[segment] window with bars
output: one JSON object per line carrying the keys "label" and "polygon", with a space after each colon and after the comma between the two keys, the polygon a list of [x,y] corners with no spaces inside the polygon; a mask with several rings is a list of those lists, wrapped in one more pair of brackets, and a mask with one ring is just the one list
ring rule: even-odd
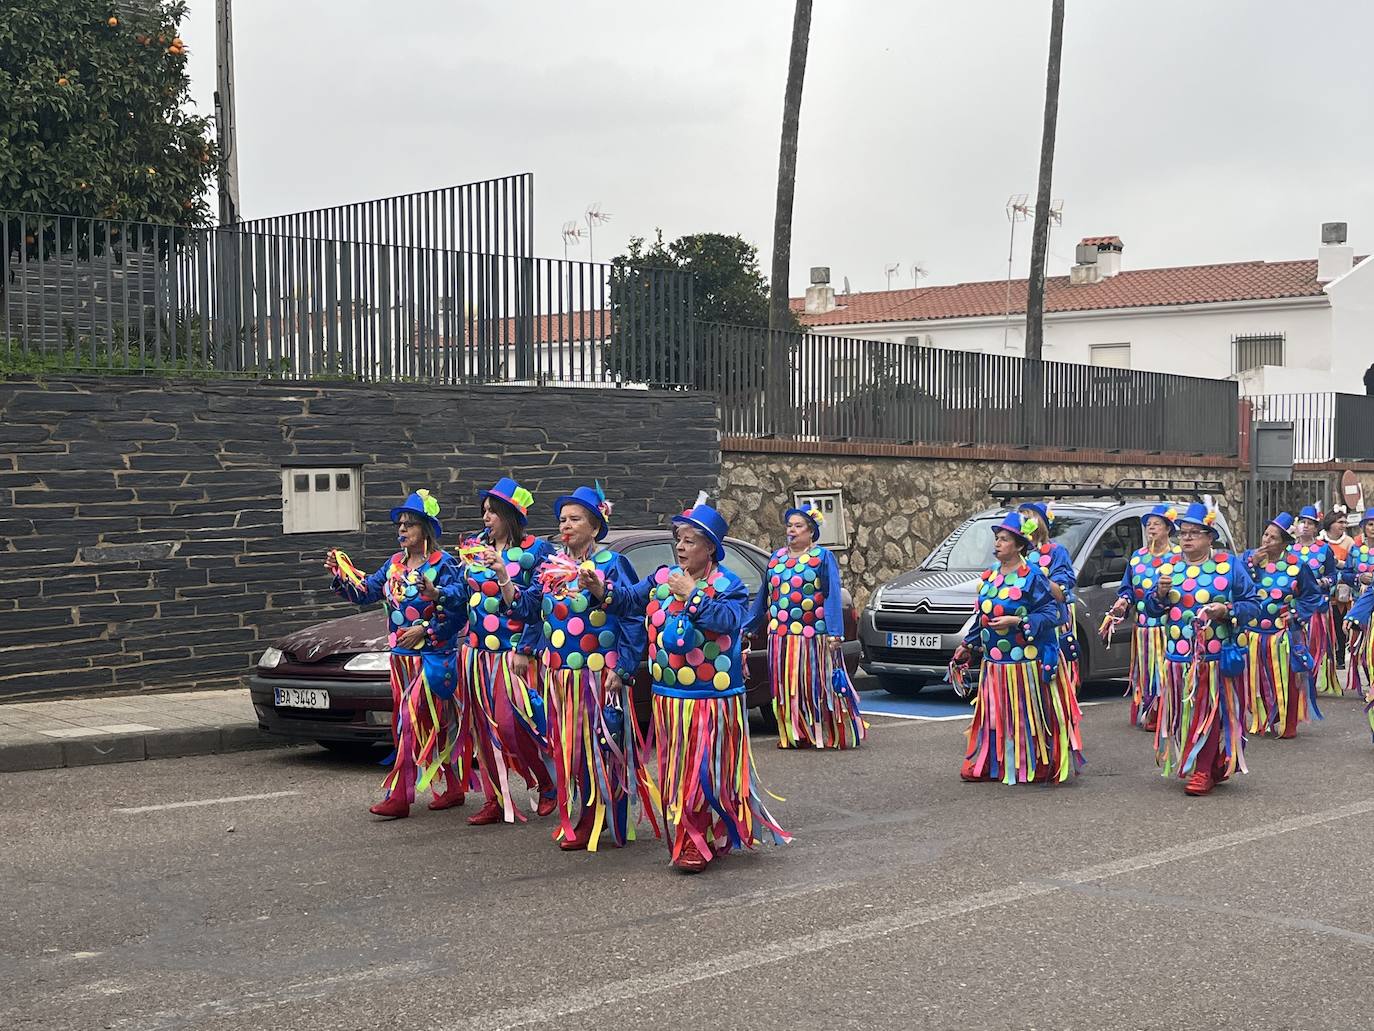
{"label": "window with bars", "polygon": [[1284,366],[1285,334],[1278,334],[1253,334],[1233,336],[1234,371],[1240,373],[1266,366]]}

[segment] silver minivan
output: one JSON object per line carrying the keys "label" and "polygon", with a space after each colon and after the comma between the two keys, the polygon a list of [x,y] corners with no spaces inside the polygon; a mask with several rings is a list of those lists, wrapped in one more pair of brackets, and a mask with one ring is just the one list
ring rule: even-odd
{"label": "silver minivan", "polygon": [[[1026,500],[1055,500],[1051,537],[1069,551],[1078,577],[1075,612],[1082,681],[1125,677],[1129,669],[1131,621],[1118,625],[1108,648],[1096,631],[1114,601],[1130,555],[1144,545],[1141,517],[1165,500],[1182,507],[1205,494],[1220,495],[1222,485],[1216,482],[1123,480],[1111,487],[1064,483],[1001,482],[990,486],[988,493],[998,504],[969,518],[936,547],[917,568],[892,579],[874,591],[860,617],[861,667],[891,693],[912,695],[930,683],[943,683],[955,649],[972,623],[980,576],[992,563],[993,526],[1007,510]],[[1233,548],[1231,531],[1223,516],[1219,518],[1220,547]]]}

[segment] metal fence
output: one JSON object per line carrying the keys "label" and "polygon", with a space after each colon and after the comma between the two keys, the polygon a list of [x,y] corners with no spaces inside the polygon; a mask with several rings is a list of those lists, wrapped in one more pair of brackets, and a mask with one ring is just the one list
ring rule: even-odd
{"label": "metal fence", "polygon": [[574,261],[249,232],[240,227],[196,230],[138,223],[0,212],[0,250],[6,257],[0,339],[8,366],[128,371],[168,369],[295,378],[337,376],[367,380],[414,379],[451,383],[516,382],[573,385],[633,385],[647,382],[676,388],[692,381],[691,279],[685,273]]}
{"label": "metal fence", "polygon": [[1245,399],[1251,404],[1254,421],[1292,423],[1294,431],[1294,462],[1298,464],[1374,460],[1374,397],[1328,392],[1253,395]]}
{"label": "metal fence", "polygon": [[698,326],[699,368],[712,370],[712,387],[720,397],[725,434],[794,436],[800,438],[1146,451],[1229,456],[1238,454],[1238,399],[1236,383],[1166,374],[1048,362],[900,343],[704,323]]}
{"label": "metal fence", "polygon": [[496,179],[240,222],[239,227],[243,232],[302,238],[403,245],[431,249],[529,257],[533,252],[533,226],[534,184],[531,172]]}

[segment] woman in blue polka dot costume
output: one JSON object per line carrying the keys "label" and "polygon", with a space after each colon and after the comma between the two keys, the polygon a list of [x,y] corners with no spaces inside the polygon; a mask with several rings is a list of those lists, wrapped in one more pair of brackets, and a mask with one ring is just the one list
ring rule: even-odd
{"label": "woman in blue polka dot costume", "polygon": [[534,644],[544,688],[560,824],[555,836],[561,849],[596,851],[602,831],[607,829],[615,846],[634,840],[640,805],[652,812],[655,796],[643,764],[629,686],[644,655],[644,629],[639,621],[618,619],[596,603],[590,585],[633,583],[637,576],[628,559],[600,543],[608,533],[612,506],[598,486],[581,487],[553,503],[563,546],[531,584],[516,591],[511,611],[539,634]]}
{"label": "woman in blue polka dot costume", "polygon": [[1166,617],[1166,680],[1161,695],[1160,725],[1156,735],[1156,757],[1164,775],[1185,778],[1185,793],[1197,796],[1209,794],[1216,783],[1246,769],[1244,754],[1246,716],[1241,679],[1245,658],[1238,637],[1242,628],[1259,615],[1257,591],[1243,562],[1233,553],[1215,548],[1217,509],[1208,496],[1192,504],[1177,519],[1182,560],[1171,576],[1162,576],[1146,600],[1146,613]]}
{"label": "woman in blue polka dot costume", "polygon": [[778,748],[857,748],[866,735],[866,725],[860,714],[858,695],[848,677],[841,650],[844,630],[839,567],[832,552],[815,543],[823,517],[818,507],[813,502],[784,512],[787,544],[774,553],[745,631],[747,635],[761,628],[767,629],[770,687],[779,736]]}
{"label": "woman in blue polka dot costume", "polygon": [[1017,507],[1023,517],[1035,518],[1036,526],[1027,557],[1029,564],[1038,568],[1049,582],[1052,593],[1060,606],[1058,623],[1059,649],[1061,669],[1058,674],[1075,697],[1078,687],[1078,667],[1069,654],[1074,630],[1074,592],[1076,588],[1076,573],[1071,556],[1063,545],[1051,539],[1051,529],[1055,521],[1052,502],[1027,502]]}
{"label": "woman in blue polka dot costume", "polygon": [[1296,522],[1294,551],[1299,561],[1311,569],[1321,589],[1316,596],[1299,599],[1298,613],[1306,628],[1307,645],[1315,663],[1313,677],[1318,693],[1339,695],[1342,691],[1337,666],[1335,622],[1331,607],[1331,590],[1339,576],[1335,555],[1329,543],[1319,538],[1322,511],[1319,505],[1309,505],[1301,509]]}
{"label": "woman in blue polka dot costume", "polygon": [[332,587],[340,596],[360,606],[382,602],[388,617],[393,708],[394,763],[384,782],[384,800],[371,807],[373,814],[396,820],[408,816],[418,790],[435,787],[430,809],[440,810],[460,805],[472,783],[471,744],[464,726],[462,695],[457,689],[456,638],[466,622],[462,610],[446,609],[424,596],[428,584],[441,590],[459,582],[460,570],[455,558],[439,549],[439,504],[427,490],[419,490],[390,512],[402,548],[373,574],[353,583],[340,574],[341,559],[330,550],[325,565],[333,576]]}
{"label": "woman in blue polka dot costume", "polygon": [[515,777],[539,792],[536,814],[547,817],[555,809],[555,790],[542,697],[532,659],[538,634],[503,607],[512,600],[516,589],[530,586],[540,565],[554,552],[551,543],[526,531],[531,494],[512,478],[502,478],[488,490],[480,491],[484,528],[469,546],[483,549],[463,569],[464,582],[453,587],[445,602],[467,607],[469,636],[459,652],[471,729],[486,803],[468,822],[483,825],[526,819],[515,805]]}
{"label": "woman in blue polka dot costume", "polygon": [[1178,545],[1171,540],[1177,511],[1173,505],[1161,504],[1141,518],[1146,545],[1132,554],[1127,564],[1111,615],[1119,619],[1131,611],[1135,613],[1129,678],[1132,701],[1130,712],[1130,723],[1151,732],[1157,731],[1159,711],[1158,698],[1163,684],[1166,647],[1163,618],[1146,616],[1144,600],[1161,575],[1171,575],[1181,553]]}
{"label": "woman in blue polka dot costume", "polygon": [[749,608],[748,591],[738,575],[723,565],[727,521],[706,502],[704,492],[694,507],[673,518],[677,566],[663,567],[639,583],[589,584],[608,610],[627,622],[638,618],[648,631],[658,778],[665,832],[673,865],[686,873],[699,873],[718,855],[767,841],[782,843],[791,840],[767,811],[755,773],[748,732],[741,640]]}
{"label": "woman in blue polka dot costume", "polygon": [[[1026,559],[1038,517],[1012,511],[993,527],[995,564],[982,574],[974,623],[953,657],[956,665],[966,665],[975,650],[982,651],[978,688],[960,777],[967,781],[999,781],[1010,784],[1066,780],[1081,764],[1081,743],[1068,698],[1056,675],[1058,651],[1056,625],[1062,613],[1045,576]],[[1079,762],[1074,763],[1068,753],[1071,748]]]}
{"label": "woman in blue polka dot costume", "polygon": [[1257,586],[1259,614],[1245,625],[1244,635],[1248,656],[1241,687],[1248,711],[1248,732],[1253,735],[1274,731],[1287,740],[1296,737],[1299,723],[1321,718],[1310,673],[1295,667],[1296,651],[1306,651],[1300,640],[1298,650],[1293,647],[1294,635],[1302,635],[1303,627],[1297,616],[1298,606],[1311,605],[1320,591],[1313,571],[1293,554],[1293,515],[1283,511],[1265,527],[1260,548],[1245,551],[1242,558]]}

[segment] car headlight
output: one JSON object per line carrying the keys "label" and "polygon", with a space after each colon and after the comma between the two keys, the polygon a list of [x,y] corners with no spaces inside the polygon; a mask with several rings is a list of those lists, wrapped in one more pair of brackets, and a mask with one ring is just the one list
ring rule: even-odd
{"label": "car headlight", "polygon": [[880,586],[869,599],[869,608],[875,611],[880,611],[882,596],[887,586]]}
{"label": "car headlight", "polygon": [[274,647],[269,647],[262,654],[257,663],[257,667],[261,669],[271,669],[276,667],[283,662],[284,656],[282,651]]}
{"label": "car headlight", "polygon": [[388,671],[390,667],[390,652],[364,652],[354,656],[344,663],[343,668],[348,671],[369,672],[381,672]]}

